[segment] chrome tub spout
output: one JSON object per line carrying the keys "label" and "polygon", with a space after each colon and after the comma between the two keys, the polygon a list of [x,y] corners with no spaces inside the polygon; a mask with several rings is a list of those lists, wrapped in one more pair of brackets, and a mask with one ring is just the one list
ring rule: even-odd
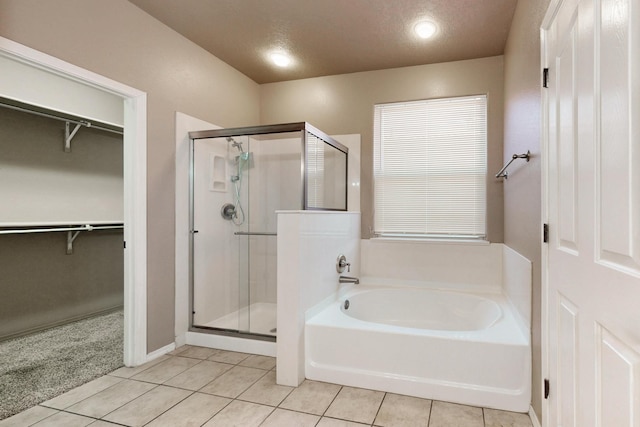
{"label": "chrome tub spout", "polygon": [[339,283],[348,283],[359,284],[359,278],[352,277],[346,276],[339,276]]}

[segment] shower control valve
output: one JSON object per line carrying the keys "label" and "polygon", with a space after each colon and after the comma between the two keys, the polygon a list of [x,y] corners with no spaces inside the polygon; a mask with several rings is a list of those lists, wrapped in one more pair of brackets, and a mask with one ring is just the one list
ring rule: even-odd
{"label": "shower control valve", "polygon": [[347,262],[346,257],[345,255],[341,254],[340,254],[337,259],[336,264],[336,269],[338,273],[343,273],[346,267],[348,273],[349,271],[350,273],[350,263]]}

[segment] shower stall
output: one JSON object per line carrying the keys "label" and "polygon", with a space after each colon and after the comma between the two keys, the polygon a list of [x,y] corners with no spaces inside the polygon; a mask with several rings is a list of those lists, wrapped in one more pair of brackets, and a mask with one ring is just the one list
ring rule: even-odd
{"label": "shower stall", "polygon": [[276,271],[277,241],[277,210],[347,210],[347,164],[348,148],[306,122],[286,124],[190,132],[190,311],[191,315],[190,330],[194,331],[275,341],[276,337],[277,283]]}

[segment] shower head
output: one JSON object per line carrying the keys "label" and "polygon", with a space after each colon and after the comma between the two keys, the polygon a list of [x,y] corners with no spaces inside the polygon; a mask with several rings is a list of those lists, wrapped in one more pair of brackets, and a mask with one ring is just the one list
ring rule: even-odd
{"label": "shower head", "polygon": [[242,152],[240,155],[236,156],[236,161],[238,165],[240,171],[248,169],[253,168],[254,164],[253,152]]}
{"label": "shower head", "polygon": [[242,153],[244,153],[244,151],[242,147],[242,143],[241,142],[237,142],[234,138],[230,137],[226,137],[226,139],[227,141],[232,143],[232,146],[236,148]]}

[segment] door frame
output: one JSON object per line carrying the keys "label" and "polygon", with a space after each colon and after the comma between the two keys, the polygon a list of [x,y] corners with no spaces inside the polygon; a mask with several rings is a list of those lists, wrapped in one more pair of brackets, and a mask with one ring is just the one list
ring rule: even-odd
{"label": "door frame", "polygon": [[124,365],[129,366],[138,366],[147,360],[147,210],[147,173],[146,169],[147,141],[146,133],[147,123],[146,113],[147,107],[146,93],[43,53],[0,36],[0,55],[121,97],[124,103],[123,165],[124,185],[124,240],[127,244],[124,253]]}
{"label": "door frame", "polygon": [[[549,298],[548,243],[542,243],[541,248],[541,284],[542,288],[541,297],[541,368],[542,376],[539,380],[541,389],[544,394],[544,380],[549,378],[550,339],[549,322]],[[541,220],[540,229],[549,222],[549,118],[549,110],[548,105],[549,99],[548,90],[544,88],[541,81],[541,133],[540,137],[541,149],[541,188]],[[543,69],[550,68],[548,55],[549,50],[547,34],[554,19],[564,0],[551,0],[541,25],[540,32],[540,62],[541,66],[540,75],[543,76]],[[542,426],[549,426],[549,399],[542,397]]]}

